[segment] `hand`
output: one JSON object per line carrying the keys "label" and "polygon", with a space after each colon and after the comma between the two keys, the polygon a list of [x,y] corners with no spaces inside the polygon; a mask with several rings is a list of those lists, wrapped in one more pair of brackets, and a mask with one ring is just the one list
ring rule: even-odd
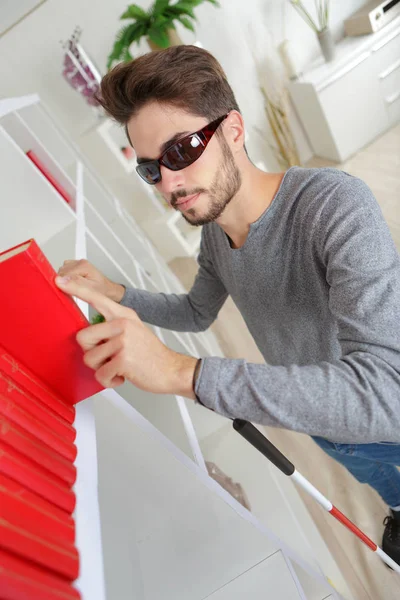
{"label": "hand", "polygon": [[197,362],[195,358],[177,353],[165,346],[141,320],[133,310],[120,305],[103,295],[88,281],[83,276],[64,281],[58,276],[55,281],[58,287],[67,294],[75,296],[88,303],[105,317],[105,322],[89,326],[77,333],[77,340],[84,351],[84,363],[96,371],[95,378],[105,387],[115,387],[128,380],[140,389],[155,393],[180,395],[194,399],[195,397],[192,386],[194,370]]}
{"label": "hand", "polygon": [[77,280],[84,279],[88,286],[116,302],[120,302],[125,292],[124,286],[113,282],[107,278],[87,260],[66,260],[58,272],[59,276]]}

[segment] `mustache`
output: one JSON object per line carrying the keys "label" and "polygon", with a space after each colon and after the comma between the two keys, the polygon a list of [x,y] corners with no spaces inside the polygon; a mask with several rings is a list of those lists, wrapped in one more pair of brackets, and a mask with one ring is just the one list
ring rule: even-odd
{"label": "mustache", "polygon": [[193,188],[195,189],[189,191],[187,190],[179,190],[171,195],[170,201],[171,207],[175,208],[177,201],[181,198],[192,196],[202,193],[204,193],[207,191],[203,188]]}

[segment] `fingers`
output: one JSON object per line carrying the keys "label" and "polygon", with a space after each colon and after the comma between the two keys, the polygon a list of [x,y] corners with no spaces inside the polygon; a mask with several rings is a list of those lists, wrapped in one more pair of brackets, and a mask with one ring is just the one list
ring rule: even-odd
{"label": "fingers", "polygon": [[122,348],[122,344],[121,340],[119,336],[114,336],[105,343],[97,345],[90,350],[85,353],[84,357],[84,361],[87,366],[96,371],[106,362],[114,357]]}
{"label": "fingers", "polygon": [[65,260],[63,264],[58,271],[58,275],[63,277],[66,276],[71,276],[71,277],[79,275],[84,277],[88,275],[91,265],[87,260],[84,259],[80,260]]}
{"label": "fingers", "polygon": [[69,275],[64,279],[63,277],[57,276],[55,280],[56,285],[63,291],[68,294],[76,297],[90,304],[95,310],[104,316],[106,320],[111,320],[116,318],[125,316],[126,312],[126,308],[109,299],[109,298],[89,286],[83,277],[75,279],[69,279]]}
{"label": "fingers", "polygon": [[124,383],[125,379],[122,375],[119,374],[119,362],[118,355],[106,363],[96,371],[95,376],[98,382],[106,388],[113,388]]}
{"label": "fingers", "polygon": [[106,341],[119,335],[124,331],[124,324],[119,320],[113,320],[89,326],[79,331],[76,337],[79,344],[85,352],[87,352],[95,347],[102,342]]}

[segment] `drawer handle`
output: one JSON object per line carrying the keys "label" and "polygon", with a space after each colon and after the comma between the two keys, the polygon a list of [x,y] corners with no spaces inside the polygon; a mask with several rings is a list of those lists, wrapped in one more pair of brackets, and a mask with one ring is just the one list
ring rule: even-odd
{"label": "drawer handle", "polygon": [[390,75],[393,72],[400,67],[400,59],[396,61],[390,66],[385,70],[380,73],[379,78],[380,80],[384,79]]}
{"label": "drawer handle", "polygon": [[400,31],[396,30],[393,32],[385,38],[372,47],[372,52],[375,52],[379,50],[399,35],[399,32]]}
{"label": "drawer handle", "polygon": [[398,90],[398,91],[391,95],[392,96],[387,96],[385,99],[386,103],[390,105],[400,98],[400,90]]}

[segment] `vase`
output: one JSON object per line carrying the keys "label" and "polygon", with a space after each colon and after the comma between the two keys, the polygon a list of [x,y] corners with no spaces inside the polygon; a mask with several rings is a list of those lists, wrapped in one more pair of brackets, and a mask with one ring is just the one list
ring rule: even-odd
{"label": "vase", "polygon": [[335,55],[335,46],[331,30],[329,28],[325,28],[324,30],[317,32],[317,35],[321,50],[326,62],[330,62],[334,59]]}
{"label": "vase", "polygon": [[[183,43],[176,31],[176,30],[172,28],[168,30],[168,34],[169,46],[167,47],[173,46],[182,45]],[[152,51],[155,51],[163,49],[155,43],[149,38],[147,38],[147,41]]]}

